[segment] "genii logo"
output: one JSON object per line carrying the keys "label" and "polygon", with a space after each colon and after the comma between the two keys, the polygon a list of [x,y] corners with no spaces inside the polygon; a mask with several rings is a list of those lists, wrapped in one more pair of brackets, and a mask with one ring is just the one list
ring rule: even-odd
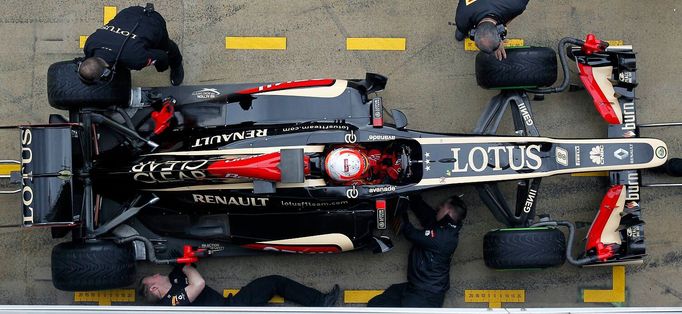
{"label": "genii logo", "polygon": [[203,88],[203,89],[192,92],[192,95],[196,97],[198,99],[211,99],[221,94],[214,88]]}

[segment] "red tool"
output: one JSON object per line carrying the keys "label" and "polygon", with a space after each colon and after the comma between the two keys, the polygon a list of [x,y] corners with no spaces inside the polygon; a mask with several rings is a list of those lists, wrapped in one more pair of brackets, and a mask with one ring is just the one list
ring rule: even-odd
{"label": "red tool", "polygon": [[189,265],[198,262],[199,257],[205,257],[210,255],[212,253],[208,250],[203,248],[199,248],[195,249],[189,245],[183,245],[183,256],[176,259],[176,263],[181,264],[185,264]]}
{"label": "red tool", "polygon": [[155,124],[154,130],[154,134],[157,135],[161,134],[164,131],[170,126],[172,119],[174,115],[174,106],[177,101],[173,98],[169,97],[164,99],[162,104],[160,108],[152,112],[151,116]]}

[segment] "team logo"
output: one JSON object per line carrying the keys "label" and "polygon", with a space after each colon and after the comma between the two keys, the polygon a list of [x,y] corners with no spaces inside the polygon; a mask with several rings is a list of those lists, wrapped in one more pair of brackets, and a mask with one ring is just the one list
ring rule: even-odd
{"label": "team logo", "polygon": [[349,189],[346,190],[346,194],[347,198],[354,199],[358,197],[359,196],[359,192],[356,188],[355,186],[354,186]]}
{"label": "team logo", "polygon": [[628,138],[635,137],[636,135],[636,133],[632,131],[627,131],[623,133],[623,136]]}
{"label": "team logo", "polygon": [[196,97],[198,99],[211,99],[221,94],[214,88],[203,88],[203,89],[192,92],[192,95]]}
{"label": "team logo", "polygon": [[567,150],[561,147],[556,147],[555,153],[556,161],[559,164],[564,166],[568,166],[568,154]]}
{"label": "team logo", "polygon": [[597,165],[603,165],[604,163],[604,146],[602,145],[597,145],[592,148],[590,152],[590,158],[592,162],[593,163]]}
{"label": "team logo", "polygon": [[621,148],[620,148],[614,152],[614,157],[619,158],[617,159],[623,160],[627,158],[630,155],[629,152]]}

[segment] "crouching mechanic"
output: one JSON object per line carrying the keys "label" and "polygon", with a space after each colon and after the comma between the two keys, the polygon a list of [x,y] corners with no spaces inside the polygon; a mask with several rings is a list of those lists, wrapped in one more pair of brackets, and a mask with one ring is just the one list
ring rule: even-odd
{"label": "crouching mechanic", "polygon": [[456,196],[447,199],[434,210],[417,195],[410,196],[410,208],[415,214],[425,230],[415,228],[410,222],[406,211],[403,212],[401,232],[413,244],[408,259],[407,283],[393,284],[381,294],[371,299],[367,305],[371,307],[442,307],[445,295],[449,288],[451,258],[458,244],[458,236],[467,212],[464,202]]}
{"label": "crouching mechanic", "polygon": [[507,31],[506,26],[513,19],[524,12],[529,0],[459,0],[456,12],[455,19],[457,28],[456,33],[456,40],[461,41],[468,37],[475,41],[477,47],[482,51],[489,54],[494,52],[498,60],[503,60],[506,56],[506,52],[502,43],[506,36]]}
{"label": "crouching mechanic", "polygon": [[108,23],[97,30],[87,38],[84,48],[85,59],[80,62],[78,69],[79,76],[84,83],[92,84],[100,80],[110,79],[117,69],[140,70],[153,64],[159,73],[171,68],[170,78],[172,85],[180,85],[184,78],[184,70],[182,64],[182,56],[176,43],[169,39],[165,20],[158,12],[154,11],[153,5],[147,3],[147,7],[134,6],[122,10]]}
{"label": "crouching mechanic", "polygon": [[334,306],[339,298],[340,293],[338,285],[334,285],[331,291],[326,294],[285,277],[274,275],[258,278],[240,289],[238,293],[224,298],[222,294],[207,286],[201,274],[192,266],[187,265],[182,268],[178,266],[167,276],[157,274],[142,278],[137,292],[148,302],[160,305],[183,306],[187,305],[206,306],[261,306],[266,304],[273,296],[278,295],[289,301],[305,306],[314,306],[323,307]]}

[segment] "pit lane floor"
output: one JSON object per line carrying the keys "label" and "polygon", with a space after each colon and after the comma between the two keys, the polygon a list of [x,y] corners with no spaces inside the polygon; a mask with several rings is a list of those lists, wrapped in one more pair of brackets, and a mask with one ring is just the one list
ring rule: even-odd
{"label": "pit lane floor", "polygon": [[[453,29],[447,23],[453,20],[456,1],[434,0],[262,1],[156,1],[155,8],[166,17],[171,37],[177,41],[185,57],[186,84],[216,82],[282,81],[306,78],[331,77],[348,78],[363,77],[366,71],[386,74],[390,81],[383,95],[386,107],[404,110],[413,129],[441,132],[470,132],[484,105],[496,93],[477,87],[474,75],[474,53],[465,51],[462,43],[454,42]],[[668,121],[682,118],[681,62],[682,38],[682,3],[675,1],[546,1],[531,1],[527,11],[510,25],[510,37],[524,39],[526,44],[554,47],[560,38],[595,32],[602,39],[624,40],[638,51],[638,116],[641,122]],[[102,24],[103,5],[122,7],[138,3],[130,1],[28,1],[4,0],[0,14],[0,101],[2,124],[43,123],[51,111],[46,98],[46,69],[51,63],[79,56],[78,36],[89,34]],[[612,267],[581,269],[569,265],[541,271],[498,272],[485,268],[482,258],[482,238],[489,229],[500,227],[469,187],[425,194],[432,204],[447,194],[464,194],[470,209],[452,265],[450,289],[444,305],[448,307],[486,307],[486,303],[465,303],[464,291],[468,289],[509,289],[525,291],[525,303],[504,303],[512,307],[536,307],[611,306],[611,303],[584,303],[582,289],[612,289]],[[261,275],[281,274],[326,291],[336,282],[344,289],[383,289],[392,283],[404,281],[409,243],[397,236],[394,250],[382,256],[363,251],[337,255],[311,256],[285,255],[203,260],[198,267],[211,286],[217,289],[236,288]],[[642,194],[649,257],[640,265],[626,267],[625,301],[622,306],[682,306],[682,240],[679,236],[678,205],[682,200],[678,189],[645,189]],[[50,281],[50,250],[58,241],[50,240],[49,230],[0,229],[0,304],[72,304],[74,294],[55,290]],[[604,137],[606,128],[585,91],[550,96],[543,102],[533,102],[537,126],[545,137]],[[603,178],[561,176],[543,180],[537,212],[547,212],[555,218],[591,222],[605,189]],[[286,37],[285,50],[226,50],[225,36],[265,36]],[[346,45],[346,37],[405,38],[405,50],[379,51],[348,51]],[[1,196],[0,225],[19,223],[19,196]],[[644,134],[665,139],[674,157],[682,154],[678,130],[645,130]],[[168,85],[168,76],[149,69],[134,74],[134,85]],[[17,134],[0,137],[3,157],[18,156]],[[166,267],[140,265],[139,274],[169,271]],[[645,181],[654,181],[655,177],[645,176]]]}

